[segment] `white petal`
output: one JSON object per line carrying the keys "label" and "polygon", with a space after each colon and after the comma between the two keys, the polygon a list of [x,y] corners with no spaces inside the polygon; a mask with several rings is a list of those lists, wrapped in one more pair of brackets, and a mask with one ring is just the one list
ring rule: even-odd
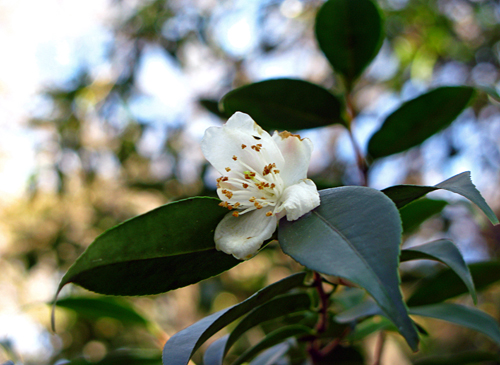
{"label": "white petal", "polygon": [[303,179],[306,179],[309,165],[313,148],[312,142],[307,138],[301,139],[299,135],[295,135],[288,132],[279,133],[275,132],[272,137],[279,148],[285,160],[285,165],[280,171],[280,175],[286,187],[298,182]]}
{"label": "white petal", "polygon": [[[232,170],[242,171],[246,170],[232,157],[235,156],[240,159],[251,167],[256,171],[261,171],[265,165],[274,162],[278,165],[283,165],[283,158],[279,149],[271,136],[253,121],[249,115],[237,111],[222,127],[211,127],[207,129],[201,143],[201,148],[204,155],[209,162],[223,175],[227,175],[226,167]],[[262,144],[261,152],[255,152],[251,149],[251,145]],[[256,157],[256,153],[262,153],[263,160]],[[248,146],[243,150],[242,145]]]}
{"label": "white petal", "polygon": [[282,196],[282,205],[279,209],[279,211],[285,210],[288,222],[295,220],[320,205],[320,201],[319,194],[313,181],[309,179],[304,179],[297,184],[287,187]]}
{"label": "white petal", "polygon": [[216,228],[214,238],[215,238],[216,248],[228,254],[232,254],[236,259],[248,259],[255,255],[264,241],[270,238],[276,229],[277,223],[277,219],[274,215],[270,217],[266,216],[268,209],[260,209],[235,217],[230,212],[223,218]]}

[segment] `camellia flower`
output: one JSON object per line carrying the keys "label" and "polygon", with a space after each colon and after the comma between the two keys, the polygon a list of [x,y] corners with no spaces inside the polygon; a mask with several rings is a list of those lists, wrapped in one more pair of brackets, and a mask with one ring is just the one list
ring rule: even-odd
{"label": "camellia flower", "polygon": [[270,238],[276,229],[278,220],[286,215],[289,221],[295,220],[319,205],[320,200],[315,183],[306,177],[313,146],[310,140],[288,132],[274,133],[272,137],[258,125],[246,114],[237,111],[222,127],[212,127],[207,129],[201,144],[202,152],[208,160],[223,177],[217,178],[217,194],[222,201],[220,205],[230,210],[217,226],[214,237],[217,249],[232,255],[238,259],[247,259],[255,255],[264,241]]}

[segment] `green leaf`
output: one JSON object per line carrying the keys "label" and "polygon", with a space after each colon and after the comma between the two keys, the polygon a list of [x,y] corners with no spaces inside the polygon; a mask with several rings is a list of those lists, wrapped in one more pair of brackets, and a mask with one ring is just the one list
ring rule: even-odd
{"label": "green leaf", "polygon": [[371,138],[368,144],[368,153],[375,159],[401,152],[420,144],[433,135],[451,124],[467,106],[474,95],[474,89],[466,86],[454,86],[452,87],[440,87],[409,101],[403,103],[401,107],[386,118],[382,126]]}
{"label": "green leaf", "polygon": [[135,217],[105,232],[96,239],[69,269],[60,282],[58,292],[68,283],[72,282],[92,291],[110,295],[147,295],[160,293],[195,283],[220,273],[240,263],[231,256],[216,250],[213,236],[215,228],[228,210],[218,206],[219,199],[198,197],[179,201],[162,206],[145,214]]}
{"label": "green leaf", "polygon": [[294,343],[291,339],[290,339],[282,343],[276,345],[268,349],[261,354],[256,357],[249,365],[272,365],[276,364],[278,360],[286,354]]}
{"label": "green leaf", "polygon": [[272,79],[247,85],[233,90],[224,96],[220,102],[226,115],[231,115],[238,111],[249,114],[261,127],[267,130],[297,130],[321,127],[337,123],[345,124],[341,117],[342,106],[339,100],[327,90],[315,84],[297,79]]}
{"label": "green leaf", "polygon": [[[438,303],[465,293],[467,293],[468,289],[461,278],[460,279],[452,269],[446,269],[433,276],[420,280],[417,287],[406,303],[410,306],[419,306]],[[496,261],[469,264],[469,269],[477,291],[484,289],[489,285],[500,280],[500,262]]]}
{"label": "green leaf", "polygon": [[254,309],[255,307],[265,303],[278,295],[285,293],[291,289],[302,285],[302,284],[307,273],[297,273],[262,289],[244,301],[231,307],[225,309],[206,317],[176,334],[169,339],[165,345],[163,351],[163,363],[166,365],[186,365],[193,354],[204,342],[214,334],[238,318]]}
{"label": "green leaf", "polygon": [[450,241],[445,239],[441,239],[424,244],[419,246],[415,246],[408,249],[402,250],[400,261],[402,262],[412,260],[425,259],[438,261],[450,267],[460,278],[466,286],[473,299],[474,303],[477,304],[477,298],[473,280],[468,267],[464,260],[462,255],[458,248]]}
{"label": "green leaf", "polygon": [[367,0],[329,0],[321,7],[316,17],[315,31],[319,46],[334,69],[345,77],[349,90],[352,83],[370,63],[376,56],[382,44],[383,38],[383,23],[379,9],[373,1]]}
{"label": "green leaf", "polygon": [[380,308],[376,303],[371,300],[365,300],[365,301],[336,315],[334,320],[339,323],[347,323],[355,321],[363,317],[368,317],[380,314],[383,314]]}
{"label": "green leaf", "polygon": [[218,340],[211,345],[205,353],[204,358],[205,365],[221,365],[225,356],[233,344],[249,329],[264,322],[271,320],[290,314],[306,310],[312,306],[311,297],[306,293],[303,292],[284,295],[278,297],[252,310],[234,329],[229,336]]}
{"label": "green leaf", "polygon": [[295,337],[303,335],[310,334],[311,329],[305,326],[301,325],[293,325],[285,327],[276,330],[270,333],[266,336],[258,343],[254,346],[248,349],[233,362],[232,365],[240,365],[251,360],[253,358],[260,352],[278,344],[291,337]]}
{"label": "green leaf", "polygon": [[466,171],[450,178],[434,186],[404,185],[396,185],[382,190],[396,205],[400,209],[415,200],[425,195],[430,192],[440,189],[447,190],[458,194],[468,199],[479,207],[486,215],[492,224],[498,224],[499,220],[471,181],[470,171]]}
{"label": "green leaf", "polygon": [[369,318],[362,322],[356,325],[354,331],[349,334],[346,338],[346,340],[351,341],[359,341],[372,334],[379,331],[383,331],[388,330],[393,331],[397,331],[397,330],[393,323],[388,319],[384,316],[377,316]]}
{"label": "green leaf", "polygon": [[95,319],[103,317],[113,318],[127,324],[133,324],[145,326],[149,323],[145,318],[136,312],[129,303],[118,298],[106,297],[88,298],[90,297],[70,297],[61,299],[56,304],[57,307],[65,308],[75,311],[80,316],[92,319]]}
{"label": "green leaf", "polygon": [[468,351],[464,352],[445,355],[436,355],[423,358],[414,361],[413,364],[416,365],[464,365],[481,363],[482,364],[487,361],[494,363],[500,363],[500,355],[493,353],[477,350],[472,351]]}
{"label": "green leaf", "polygon": [[329,275],[339,276],[355,283],[368,291],[386,314],[396,325],[412,349],[416,350],[418,346],[418,335],[408,313],[400,292],[398,268],[402,227],[398,211],[394,203],[378,190],[365,187],[349,186],[320,191],[321,205],[298,220],[290,222],[285,219],[280,219],[278,237],[283,251],[308,268]]}
{"label": "green leaf", "polygon": [[474,308],[464,306],[450,303],[441,303],[432,305],[410,308],[410,314],[415,315],[434,318],[447,321],[461,326],[469,328],[482,333],[489,337],[498,345],[500,345],[500,329],[496,321],[496,319],[485,313]]}
{"label": "green leaf", "polygon": [[409,234],[413,232],[425,221],[431,217],[441,212],[448,203],[442,200],[420,199],[400,209],[400,213],[402,221],[404,234]]}
{"label": "green leaf", "polygon": [[227,117],[224,113],[219,110],[219,105],[218,101],[209,99],[200,99],[198,102],[208,111],[222,119],[226,119]]}

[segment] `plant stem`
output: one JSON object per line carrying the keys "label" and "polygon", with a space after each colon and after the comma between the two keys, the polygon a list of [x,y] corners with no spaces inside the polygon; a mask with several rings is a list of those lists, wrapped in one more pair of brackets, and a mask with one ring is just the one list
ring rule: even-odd
{"label": "plant stem", "polygon": [[380,365],[381,363],[381,358],[385,341],[386,335],[384,331],[381,331],[377,340],[375,356],[375,359],[373,365]]}
{"label": "plant stem", "polygon": [[348,130],[349,136],[351,140],[356,157],[356,162],[360,173],[361,185],[366,186],[368,185],[368,166],[366,160],[361,152],[361,150],[352,132],[352,123],[356,116],[356,112],[353,104],[351,95],[349,92],[346,96],[346,106]]}

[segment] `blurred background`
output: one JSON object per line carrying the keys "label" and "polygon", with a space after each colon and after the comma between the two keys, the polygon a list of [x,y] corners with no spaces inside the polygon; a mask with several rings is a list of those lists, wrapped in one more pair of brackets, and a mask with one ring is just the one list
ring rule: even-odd
{"label": "blurred background", "polygon": [[[252,259],[215,278],[167,294],[116,301],[114,305],[135,310],[144,322],[57,309],[57,335],[50,333],[50,303],[62,275],[97,235],[126,219],[182,197],[214,194],[216,173],[205,161],[198,146],[206,128],[224,122],[217,114],[216,103],[229,90],[248,83],[276,77],[303,78],[339,92],[341,87],[314,40],[314,17],[322,0],[164,0],[158,1],[112,0],[0,0],[0,267],[0,363],[9,360],[25,364],[62,364],[79,357],[83,363],[97,362],[118,349],[142,349],[141,356],[155,358],[169,336],[207,314],[238,302],[262,287],[301,268],[273,245]],[[354,125],[354,134],[364,151],[370,135],[379,127],[384,118],[402,103],[436,86],[468,84],[489,92],[479,92],[474,103],[447,129],[410,151],[380,160],[370,170],[371,186],[380,189],[400,183],[433,185],[466,170],[472,171],[472,180],[495,211],[499,212],[500,132],[499,76],[500,54],[500,4],[495,0],[378,0],[386,19],[386,38],[381,51],[355,88],[354,101],[359,113]],[[452,203],[407,238],[407,246],[445,237],[453,239],[469,262],[497,259],[500,253],[500,230],[492,227],[478,211],[453,195],[434,193]],[[316,145],[309,175],[322,188],[359,183],[355,157],[346,131],[336,126],[301,132]],[[451,352],[455,349],[492,347],[483,337],[451,326],[428,322],[433,341],[424,344],[422,353]],[[481,297],[480,308],[499,318],[500,289],[493,287]],[[408,363],[409,350],[394,336],[391,356],[401,356],[400,364]],[[60,296],[82,296],[105,299],[70,284]],[[250,331],[246,340],[249,344],[261,335],[258,329]]]}

